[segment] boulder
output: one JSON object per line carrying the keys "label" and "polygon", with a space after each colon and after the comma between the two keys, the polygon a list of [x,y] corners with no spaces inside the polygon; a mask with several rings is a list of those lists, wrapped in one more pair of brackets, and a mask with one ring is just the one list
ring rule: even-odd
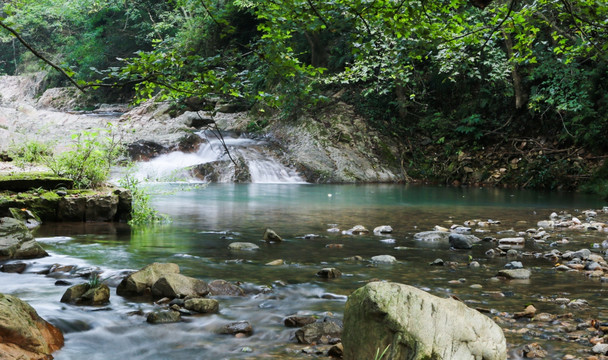
{"label": "boulder", "polygon": [[451,248],[458,249],[471,249],[474,243],[481,241],[479,238],[473,235],[469,235],[457,233],[453,233],[449,235],[449,243]]}
{"label": "boulder", "polygon": [[61,348],[65,342],[61,331],[41,318],[33,308],[25,302],[13,296],[0,294],[0,359],[29,359],[36,360],[48,359],[52,358],[51,353]]}
{"label": "boulder", "polygon": [[184,303],[184,307],[188,310],[194,311],[200,313],[217,313],[219,310],[219,303],[216,299],[197,298],[192,299],[187,299]]}
{"label": "boulder", "polygon": [[444,231],[424,231],[426,232],[421,232],[414,234],[414,239],[419,241],[432,242],[448,242],[449,240],[450,232]]}
{"label": "boulder", "polygon": [[325,322],[317,322],[306,325],[296,331],[295,334],[297,341],[301,344],[325,344],[336,343],[340,339],[342,332],[342,327],[334,321],[327,321]]}
{"label": "boulder", "polygon": [[219,279],[213,281],[208,284],[209,294],[213,296],[244,296],[245,294],[244,290],[238,286],[224,280]]}
{"label": "boulder", "polygon": [[80,305],[99,305],[108,304],[110,297],[110,288],[105,284],[93,287],[88,283],[83,283],[81,284],[73,285],[66,290],[60,301],[66,303]]}
{"label": "boulder", "polygon": [[13,218],[3,217],[5,218],[0,218],[0,260],[17,259],[27,259],[44,257],[48,255],[38,242],[37,242],[23,223]]}
{"label": "boulder", "polygon": [[373,359],[378,350],[382,351],[389,346],[386,359],[399,359],[420,360],[425,359],[446,360],[450,359],[469,360],[483,359],[488,360],[502,360],[507,359],[506,342],[502,329],[486,316],[468,307],[462,302],[452,299],[442,299],[411,286],[387,282],[372,282],[354,292],[347,301],[344,316],[344,330],[342,336],[342,342],[344,346],[344,358],[354,360]]}
{"label": "boulder", "polygon": [[142,295],[150,292],[151,287],[162,277],[168,274],[179,274],[179,265],[172,263],[153,263],[146,266],[140,270],[127,276],[118,286],[116,291],[117,295],[124,296]]}
{"label": "boulder", "polygon": [[203,297],[209,293],[209,289],[206,283],[201,280],[176,273],[167,273],[161,277],[152,285],[151,289],[152,295],[156,298],[161,298],[165,297],[173,299],[174,298],[195,297]]}
{"label": "boulder", "polygon": [[268,242],[280,242],[283,240],[274,230],[267,228],[264,233],[263,235],[263,239]]}
{"label": "boulder", "polygon": [[237,322],[232,322],[223,326],[220,330],[221,335],[222,334],[236,335],[241,334],[248,336],[253,333],[253,327],[249,322],[245,321],[239,321]]}

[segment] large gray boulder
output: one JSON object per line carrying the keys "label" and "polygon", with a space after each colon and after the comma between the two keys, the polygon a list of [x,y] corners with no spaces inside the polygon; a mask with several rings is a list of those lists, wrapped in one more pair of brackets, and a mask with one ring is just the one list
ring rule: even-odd
{"label": "large gray boulder", "polygon": [[13,218],[3,217],[5,218],[0,218],[0,260],[17,259],[28,259],[49,256],[39,243],[37,243],[25,224],[20,221]]}
{"label": "large gray boulder", "polygon": [[168,274],[179,274],[179,265],[172,263],[153,263],[146,266],[140,270],[127,276],[118,286],[116,291],[119,296],[128,296],[150,294],[152,286],[162,277],[166,276]]}
{"label": "large gray boulder", "polygon": [[42,319],[30,305],[23,301],[13,296],[0,294],[0,359],[30,359],[35,360],[52,359],[51,353],[61,348],[64,343],[64,339],[63,335],[59,329]]}
{"label": "large gray boulder", "polygon": [[464,303],[451,299],[443,299],[429,294],[411,286],[396,283],[382,282],[372,282],[354,292],[346,303],[342,341],[344,348],[344,358],[352,360],[366,360],[374,358],[378,349],[381,352],[389,346],[385,359],[396,359],[419,360],[425,359],[444,360],[452,359],[467,360],[503,360],[507,358],[506,341],[501,328],[488,317],[468,307]]}

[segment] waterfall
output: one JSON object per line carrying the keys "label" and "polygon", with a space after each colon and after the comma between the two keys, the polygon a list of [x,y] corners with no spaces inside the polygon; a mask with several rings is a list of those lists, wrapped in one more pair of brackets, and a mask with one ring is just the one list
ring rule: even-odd
{"label": "waterfall", "polygon": [[[196,152],[190,153],[176,151],[158,156],[146,162],[141,162],[137,164],[134,175],[137,179],[148,182],[186,181],[193,182],[205,181],[224,182],[279,183],[305,183],[304,179],[292,168],[286,166],[279,161],[268,141],[233,136],[233,134],[224,134],[224,142],[231,155],[226,152],[223,144],[217,137],[209,132],[202,132],[198,134],[206,140]],[[237,163],[236,167],[232,160]]]}

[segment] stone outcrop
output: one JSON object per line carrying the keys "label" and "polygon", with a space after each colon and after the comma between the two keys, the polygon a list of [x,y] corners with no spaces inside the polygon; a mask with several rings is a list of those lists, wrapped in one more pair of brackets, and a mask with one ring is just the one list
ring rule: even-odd
{"label": "stone outcrop", "polygon": [[48,255],[38,242],[37,242],[23,223],[13,218],[3,217],[5,218],[0,218],[0,260],[15,259],[27,259],[43,257]]}
{"label": "stone outcrop", "polygon": [[468,307],[464,303],[451,299],[442,299],[410,286],[396,283],[382,282],[372,282],[354,292],[346,303],[342,341],[344,348],[344,358],[354,360],[373,359],[378,350],[382,351],[388,347],[386,359],[399,359],[420,360],[425,359],[446,360],[450,359],[469,360],[503,360],[507,358],[505,337],[499,326],[486,316]]}
{"label": "stone outcrop", "polygon": [[64,343],[63,335],[59,329],[42,319],[30,305],[23,301],[13,296],[0,294],[0,358],[10,360],[22,359],[39,360],[52,358],[51,354],[62,347]]}

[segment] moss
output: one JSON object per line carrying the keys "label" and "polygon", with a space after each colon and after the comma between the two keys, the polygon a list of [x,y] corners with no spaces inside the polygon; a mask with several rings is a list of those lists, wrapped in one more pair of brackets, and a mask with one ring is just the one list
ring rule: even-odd
{"label": "moss", "polygon": [[41,194],[40,193],[40,197],[45,200],[53,201],[55,200],[59,200],[60,196],[58,195],[53,191],[48,191]]}

